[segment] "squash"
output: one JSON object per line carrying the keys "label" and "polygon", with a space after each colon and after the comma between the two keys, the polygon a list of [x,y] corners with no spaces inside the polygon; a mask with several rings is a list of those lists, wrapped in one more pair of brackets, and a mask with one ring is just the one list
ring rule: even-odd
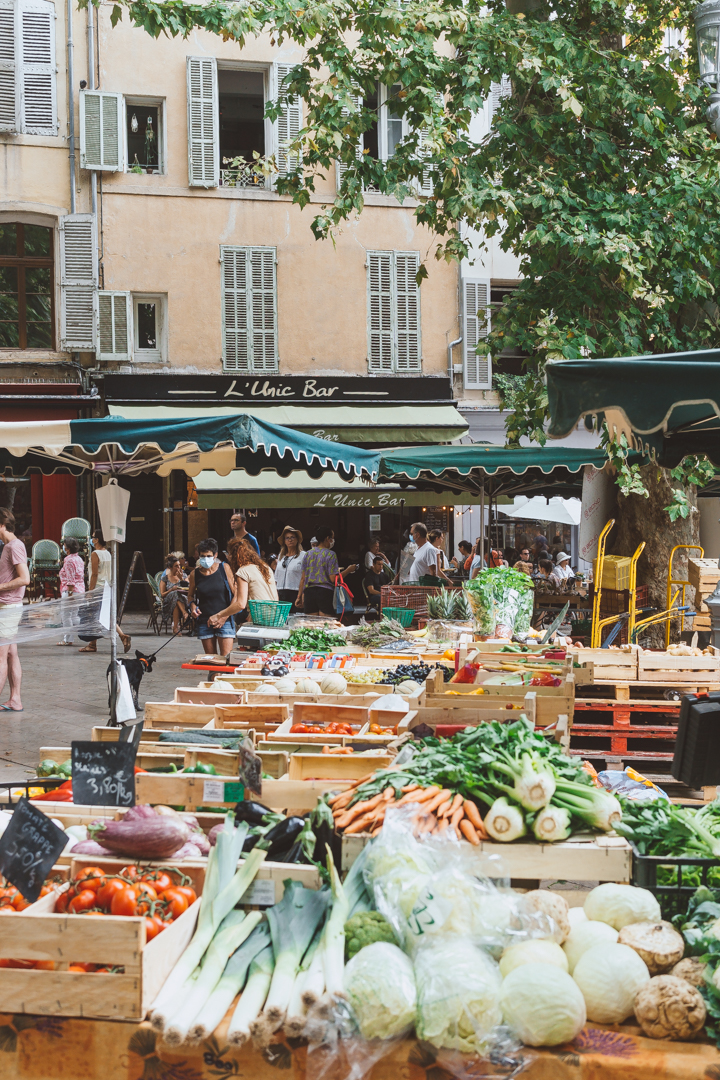
{"label": "squash", "polygon": [[295,693],[319,696],[320,690],[317,682],[313,679],[307,677],[303,677],[296,682],[295,689]]}
{"label": "squash", "polygon": [[339,695],[344,693],[347,689],[347,683],[345,679],[341,674],[334,672],[328,672],[322,679],[320,686],[320,692],[323,694],[332,694]]}

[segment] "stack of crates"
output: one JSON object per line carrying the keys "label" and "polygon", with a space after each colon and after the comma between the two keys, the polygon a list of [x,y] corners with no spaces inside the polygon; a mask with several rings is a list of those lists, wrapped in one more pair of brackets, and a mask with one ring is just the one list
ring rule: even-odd
{"label": "stack of crates", "polygon": [[688,580],[695,589],[695,608],[698,613],[694,616],[693,629],[697,631],[707,631],[711,629],[710,613],[704,601],[709,595],[713,593],[720,577],[720,571],[717,560],[704,558],[702,559],[688,558]]}

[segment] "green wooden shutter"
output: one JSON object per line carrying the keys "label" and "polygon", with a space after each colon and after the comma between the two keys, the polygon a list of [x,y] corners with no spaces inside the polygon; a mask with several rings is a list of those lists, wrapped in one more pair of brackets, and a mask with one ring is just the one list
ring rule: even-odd
{"label": "green wooden shutter", "polygon": [[101,360],[126,360],[131,358],[130,331],[131,322],[130,315],[131,296],[128,292],[100,291],[98,295],[98,355]]}
{"label": "green wooden shutter", "polygon": [[89,214],[66,215],[60,220],[61,288],[61,340],[63,348],[81,351],[95,351],[96,343],[95,300],[97,285],[97,241],[94,217]]}
{"label": "green wooden shutter", "polygon": [[297,152],[290,152],[288,148],[290,143],[297,137],[302,125],[302,102],[298,99],[289,100],[285,82],[288,75],[293,69],[291,65],[275,63],[274,70],[275,94],[283,106],[283,111],[276,122],[275,128],[276,136],[276,160],[280,177],[298,168],[300,158]]}
{"label": "green wooden shutter", "polygon": [[466,389],[490,389],[492,385],[491,355],[482,349],[478,352],[478,347],[490,334],[490,279],[461,279],[463,303],[463,351],[464,385]]}
{"label": "green wooden shutter", "polygon": [[188,139],[189,185],[209,188],[219,186],[219,131],[216,60],[212,57],[187,57]]}
{"label": "green wooden shutter", "polygon": [[112,172],[122,170],[124,157],[123,148],[124,143],[122,128],[122,95],[92,90],[85,90],[80,92],[80,167],[87,170]]}
{"label": "green wooden shutter", "polygon": [[393,373],[395,352],[393,305],[393,251],[369,251],[368,256],[368,370],[374,373]]}
{"label": "green wooden shutter", "polygon": [[421,371],[420,290],[415,279],[419,268],[419,254],[415,252],[394,252],[395,286],[396,354],[396,371],[400,373]]}
{"label": "green wooden shutter", "polygon": [[276,297],[276,253],[274,248],[223,247],[221,251],[222,271],[223,370],[245,373],[272,373],[278,370]]}

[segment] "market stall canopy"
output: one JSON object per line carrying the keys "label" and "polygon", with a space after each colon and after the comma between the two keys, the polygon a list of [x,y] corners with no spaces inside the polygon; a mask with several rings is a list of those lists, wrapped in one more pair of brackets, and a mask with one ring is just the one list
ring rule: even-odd
{"label": "market stall canopy", "polygon": [[331,470],[347,480],[362,474],[372,478],[376,475],[378,456],[376,452],[346,446],[287,429],[240,412],[225,417],[205,416],[179,420],[126,420],[115,418],[27,423],[0,423],[0,466],[21,474],[34,469],[47,473],[58,471],[82,472],[87,470],[118,475],[154,472],[164,476],[177,468],[192,476],[210,468],[224,476],[238,467],[255,476],[264,468],[285,477],[295,470],[302,470],[316,478]]}
{"label": "market stall canopy", "polygon": [[534,521],[579,525],[582,511],[582,502],[577,499],[564,499],[560,497],[554,497],[549,500],[539,496],[528,499],[520,496],[513,507],[498,506],[499,512],[507,516]]}
{"label": "market stall canopy", "polygon": [[[468,431],[468,424],[452,404],[383,405],[312,405],[308,404],[246,405],[243,401],[242,412],[265,423],[282,426],[327,440],[382,446],[419,442],[436,444],[456,441]],[[153,422],[159,419],[181,420],[199,416],[230,417],[238,415],[235,409],[221,406],[191,407],[152,405],[135,406],[110,404],[109,415],[137,421]]]}
{"label": "market stall canopy", "polygon": [[716,465],[720,463],[720,349],[625,358],[549,361],[546,368],[550,417],[549,435],[561,438],[573,430],[581,417],[594,416],[606,420],[610,429],[626,435],[633,446],[655,456],[660,465],[674,467],[688,454],[706,454]]}
{"label": "market stall canopy", "polygon": [[479,494],[482,490],[491,497],[542,492],[549,494],[578,495],[582,486],[582,471],[587,464],[601,470],[608,460],[603,450],[573,447],[532,447],[515,449],[480,444],[453,446],[419,446],[390,450],[379,455],[378,483],[412,483],[420,490],[454,492],[459,503],[463,494]]}

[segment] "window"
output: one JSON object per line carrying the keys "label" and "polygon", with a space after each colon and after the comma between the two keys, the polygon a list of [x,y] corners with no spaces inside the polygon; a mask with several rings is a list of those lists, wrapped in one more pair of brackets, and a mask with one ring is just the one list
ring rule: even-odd
{"label": "window", "polygon": [[164,172],[163,152],[162,103],[157,101],[149,102],[142,99],[125,98],[125,109],[126,168],[128,172],[151,174],[155,174]]}
{"label": "window", "polygon": [[[265,178],[253,170],[254,154],[264,157],[275,156],[280,176],[295,165],[295,158],[287,151],[288,144],[299,132],[302,120],[301,103],[295,99],[288,100],[283,81],[291,69],[288,65],[277,63],[261,70],[224,65],[219,68],[214,57],[187,57],[189,186],[213,187],[222,186],[247,188],[268,186]],[[269,97],[282,99],[284,111],[274,124],[265,119],[265,106]],[[229,162],[241,157],[244,162],[229,168]]]}
{"label": "window", "polygon": [[[495,373],[507,375],[523,375],[523,364],[526,354],[514,346],[502,350],[499,354],[495,354],[493,361],[493,369]],[[517,283],[504,285],[500,282],[496,281],[491,283],[490,292],[490,311],[498,311],[507,300],[517,290]]]}
{"label": "window", "polygon": [[135,360],[162,362],[165,354],[164,340],[165,312],[165,297],[156,295],[134,294],[133,299],[133,350]]}
{"label": "window", "polygon": [[372,251],[368,253],[368,369],[374,373],[401,373],[421,371],[420,291],[416,281],[420,261],[418,252]]}
{"label": "window", "polygon": [[98,351],[100,359],[106,361],[127,361],[131,359],[132,353],[130,345],[132,324],[130,294],[123,292],[99,291],[98,296],[99,328],[98,337]]}
{"label": "window", "polygon": [[46,0],[3,0],[0,4],[0,131],[55,136],[57,131],[55,44],[55,6]]}
{"label": "window", "polygon": [[[373,159],[385,162],[393,156],[398,145],[410,130],[407,119],[401,115],[397,108],[398,95],[401,89],[400,83],[389,87],[378,83],[374,93],[363,99],[358,99],[358,105],[376,113],[377,119],[370,128],[363,133],[358,148],[358,158],[365,153]],[[418,187],[426,194],[432,193],[432,184],[429,177],[424,176]],[[339,161],[336,165],[336,181],[339,188],[346,167]],[[423,141],[423,134],[421,130],[419,141],[420,146]]]}
{"label": "window", "polygon": [[0,349],[54,349],[54,308],[53,231],[50,227],[20,223],[0,223]]}
{"label": "window", "polygon": [[264,374],[278,371],[276,292],[276,249],[271,247],[229,247],[221,247],[222,287],[223,370],[227,371]]}

